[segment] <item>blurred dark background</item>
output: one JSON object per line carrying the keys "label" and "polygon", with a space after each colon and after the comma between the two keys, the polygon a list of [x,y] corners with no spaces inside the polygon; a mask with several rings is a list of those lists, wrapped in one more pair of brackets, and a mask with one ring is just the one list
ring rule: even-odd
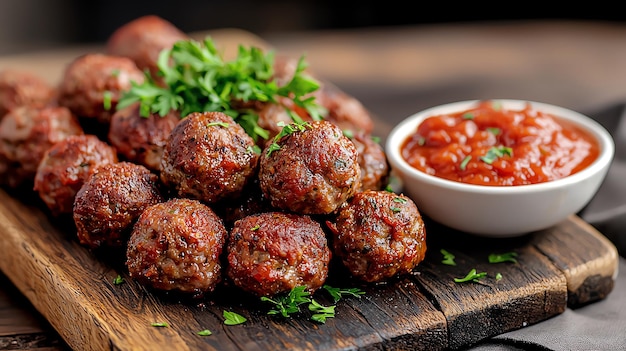
{"label": "blurred dark background", "polygon": [[543,3],[522,2],[477,7],[476,2],[464,2],[452,4],[448,2],[430,2],[426,5],[396,1],[356,1],[304,0],[296,1],[274,0],[240,0],[222,1],[200,0],[149,1],[143,0],[0,0],[0,54],[17,53],[79,43],[96,43],[105,41],[117,27],[135,18],[148,14],[160,15],[186,32],[218,28],[241,28],[262,36],[267,33],[314,30],[359,28],[364,27],[413,25],[450,22],[553,19],[603,21],[626,21],[626,14],[616,6],[603,6],[598,3],[576,6],[572,3],[565,6],[547,6]]}

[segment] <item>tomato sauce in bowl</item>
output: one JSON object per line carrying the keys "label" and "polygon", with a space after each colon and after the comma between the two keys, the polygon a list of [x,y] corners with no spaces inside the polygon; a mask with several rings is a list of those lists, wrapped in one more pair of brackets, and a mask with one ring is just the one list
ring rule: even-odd
{"label": "tomato sauce in bowl", "polygon": [[401,156],[413,167],[428,174],[449,180],[476,185],[505,186],[526,185],[546,182],[562,178],[578,172],[587,167],[598,158],[600,147],[596,139],[590,134],[572,122],[554,115],[534,109],[530,103],[519,109],[506,109],[496,101],[485,100],[477,103],[474,107],[453,113],[434,115],[423,120],[416,129],[400,146]]}

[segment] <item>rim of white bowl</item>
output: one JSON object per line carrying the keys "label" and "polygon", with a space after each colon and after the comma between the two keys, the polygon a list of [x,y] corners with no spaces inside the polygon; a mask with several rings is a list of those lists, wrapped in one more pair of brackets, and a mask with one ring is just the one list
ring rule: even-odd
{"label": "rim of white bowl", "polygon": [[[477,193],[508,194],[520,192],[537,192],[552,188],[559,188],[586,179],[599,172],[611,163],[614,156],[615,148],[614,140],[608,131],[599,123],[590,117],[576,111],[552,104],[528,100],[495,98],[482,100],[467,100],[443,104],[422,110],[407,117],[393,128],[388,135],[386,142],[386,152],[389,160],[399,172],[419,178],[423,181],[439,187]],[[568,120],[590,132],[598,141],[600,149],[598,157],[590,165],[576,173],[556,180],[534,184],[510,186],[493,186],[470,184],[446,179],[425,173],[412,167],[401,155],[400,147],[406,138],[414,132],[416,127],[427,117],[434,115],[464,110],[473,106],[479,102],[486,101],[497,101],[510,109],[522,109],[529,102],[535,109],[541,110],[560,118]]]}

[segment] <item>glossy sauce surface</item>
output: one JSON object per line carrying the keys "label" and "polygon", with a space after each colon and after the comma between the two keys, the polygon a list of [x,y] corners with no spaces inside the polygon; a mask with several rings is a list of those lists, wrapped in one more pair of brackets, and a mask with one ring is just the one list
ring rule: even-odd
{"label": "glossy sauce surface", "polygon": [[503,108],[497,101],[481,101],[475,107],[459,112],[428,117],[419,125],[414,133],[405,140],[401,147],[402,157],[415,168],[431,175],[459,182],[482,185],[499,186],[524,185],[551,181],[576,173],[590,165],[599,155],[599,145],[592,136],[570,121],[536,110],[529,104],[519,110]]}

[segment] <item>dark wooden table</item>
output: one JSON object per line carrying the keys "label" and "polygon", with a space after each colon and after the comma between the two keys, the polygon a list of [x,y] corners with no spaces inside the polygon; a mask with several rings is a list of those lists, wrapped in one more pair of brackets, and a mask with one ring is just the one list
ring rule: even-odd
{"label": "dark wooden table", "polygon": [[[383,138],[395,122],[420,109],[450,101],[486,98],[518,98],[552,103],[583,112],[594,111],[626,100],[626,25],[593,22],[517,22],[509,23],[431,25],[395,28],[267,34],[262,37],[282,53],[294,56],[305,54],[310,65],[318,74],[359,99],[378,117],[377,133]],[[64,350],[68,348],[57,334],[7,278],[2,274],[0,278],[0,350]],[[54,81],[59,73],[48,68],[66,62],[84,48],[63,48],[58,51],[0,58],[0,69],[9,64],[32,68]],[[239,40],[239,35],[220,37],[224,40]]]}

